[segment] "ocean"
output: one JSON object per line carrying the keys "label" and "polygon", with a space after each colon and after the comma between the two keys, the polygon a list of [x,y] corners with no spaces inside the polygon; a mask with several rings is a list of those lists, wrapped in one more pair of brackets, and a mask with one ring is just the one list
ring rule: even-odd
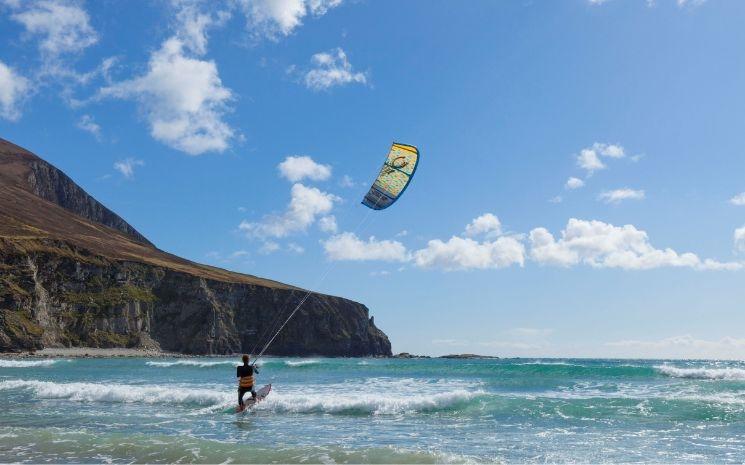
{"label": "ocean", "polygon": [[97,359],[0,359],[0,462],[146,462],[229,463],[234,462],[351,463],[570,462],[745,463],[745,362],[540,359],[415,359],[269,358],[261,360],[257,384],[274,383],[271,395],[247,415],[230,413],[236,401],[235,360],[222,358],[167,359],[105,358]]}

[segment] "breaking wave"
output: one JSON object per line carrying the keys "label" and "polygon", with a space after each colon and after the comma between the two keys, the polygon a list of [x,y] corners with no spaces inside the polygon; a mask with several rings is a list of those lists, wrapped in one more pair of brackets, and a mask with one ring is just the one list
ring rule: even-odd
{"label": "breaking wave", "polygon": [[15,368],[38,367],[46,367],[51,366],[59,362],[69,362],[70,360],[53,359],[37,360],[16,360],[0,359],[0,368]]}
{"label": "breaking wave", "polygon": [[194,360],[188,359],[186,360],[164,361],[149,361],[145,364],[149,366],[162,367],[186,366],[203,368],[210,367],[228,365],[237,366],[240,364],[234,360],[220,360],[216,361],[212,360]]}
{"label": "breaking wave", "polygon": [[360,415],[387,415],[419,412],[420,413],[448,410],[452,410],[465,407],[482,397],[486,396],[485,391],[477,391],[455,390],[456,391],[427,395],[392,395],[384,393],[327,395],[275,394],[267,398],[259,407],[279,412],[294,413],[315,413]]}
{"label": "breaking wave", "polygon": [[655,366],[655,369],[664,375],[675,378],[698,379],[725,380],[745,380],[745,369],[739,368],[680,368],[667,365]]}
{"label": "breaking wave", "polygon": [[165,403],[207,405],[223,404],[230,401],[233,397],[232,392],[228,394],[223,390],[189,388],[178,386],[142,385],[115,385],[77,382],[69,383],[60,383],[31,380],[8,380],[0,382],[0,390],[25,389],[32,391],[36,397],[46,399],[63,399],[84,402],[109,402],[158,404]]}
{"label": "breaking wave", "polygon": [[288,360],[283,363],[287,366],[294,367],[312,365],[318,364],[321,362],[318,360],[302,360],[296,361]]}

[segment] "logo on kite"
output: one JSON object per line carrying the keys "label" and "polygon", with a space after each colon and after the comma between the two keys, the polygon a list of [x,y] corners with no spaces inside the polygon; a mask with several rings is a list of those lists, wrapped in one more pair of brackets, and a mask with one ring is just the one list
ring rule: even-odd
{"label": "logo on kite", "polygon": [[411,182],[419,161],[419,151],[415,146],[393,143],[381,170],[362,202],[366,206],[375,210],[382,210],[393,204],[403,193]]}

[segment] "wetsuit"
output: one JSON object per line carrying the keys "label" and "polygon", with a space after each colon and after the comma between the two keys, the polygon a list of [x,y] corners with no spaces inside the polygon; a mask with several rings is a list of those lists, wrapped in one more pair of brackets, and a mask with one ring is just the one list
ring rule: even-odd
{"label": "wetsuit", "polygon": [[246,364],[237,367],[237,377],[240,378],[238,393],[239,405],[244,407],[243,397],[247,392],[251,392],[253,398],[256,399],[256,393],[254,389],[254,373],[259,374],[258,370],[253,366]]}

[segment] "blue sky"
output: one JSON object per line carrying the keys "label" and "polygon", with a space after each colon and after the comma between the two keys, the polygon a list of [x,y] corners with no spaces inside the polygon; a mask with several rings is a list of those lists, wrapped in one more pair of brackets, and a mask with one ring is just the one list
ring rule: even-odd
{"label": "blue sky", "polygon": [[[745,178],[745,62],[743,58],[745,3],[733,1],[656,0],[470,2],[355,0],[286,0],[83,2],[5,0],[0,8],[0,135],[29,149],[55,164],[163,249],[200,262],[309,287],[366,303],[397,351],[434,354],[470,352],[509,356],[745,357]],[[359,204],[393,140],[419,146],[422,158],[415,180],[401,200],[387,211],[371,212]]]}

